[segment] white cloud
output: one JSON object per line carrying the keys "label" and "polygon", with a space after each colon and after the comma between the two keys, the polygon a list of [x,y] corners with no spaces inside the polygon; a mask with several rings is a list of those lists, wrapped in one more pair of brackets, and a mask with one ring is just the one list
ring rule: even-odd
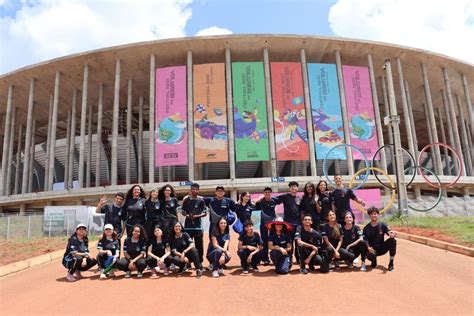
{"label": "white cloud", "polygon": [[440,1],[385,0],[384,0],[340,0],[330,8],[329,19],[331,30],[338,36],[371,40],[379,41],[409,46],[424,49],[443,54],[463,60],[474,63],[474,1],[470,0]]}
{"label": "white cloud", "polygon": [[196,36],[202,36],[221,35],[228,35],[234,33],[230,30],[225,28],[221,28],[216,26],[214,26],[200,30],[196,33]]}
{"label": "white cloud", "polygon": [[4,73],[29,64],[65,55],[103,47],[150,40],[185,36],[185,26],[191,16],[190,4],[193,0],[124,0],[118,1],[104,0],[100,1],[92,0],[24,0],[21,7],[14,17],[6,17],[0,18],[0,40],[2,48],[0,52],[0,73]]}

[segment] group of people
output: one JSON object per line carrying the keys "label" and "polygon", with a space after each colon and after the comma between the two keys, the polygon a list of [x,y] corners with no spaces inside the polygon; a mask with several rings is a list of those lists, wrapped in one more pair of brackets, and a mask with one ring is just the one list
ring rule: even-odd
{"label": "group of people", "polygon": [[[298,195],[298,182],[289,182],[289,192],[273,197],[271,187],[266,187],[262,196],[252,200],[249,192],[242,192],[237,202],[225,196],[225,188],[217,185],[214,197],[203,197],[199,195],[199,184],[194,183],[180,205],[172,185],[166,184],[160,190],[152,189],[147,199],[141,185],[134,185],[126,194],[116,193],[113,203],[108,203],[104,196],[97,205],[96,212],[105,214],[104,232],[97,245],[98,254],[95,259],[89,252],[86,226],[79,223],[75,232],[69,239],[62,263],[67,269],[67,281],[75,281],[81,277],[81,273],[97,264],[101,272],[100,278],[105,279],[114,275],[114,270],[124,271],[127,279],[134,270],[138,278],[142,277],[146,268],[150,269],[152,278],[161,273],[166,276],[171,272],[182,273],[194,265],[197,279],[202,276],[204,257],[204,236],[202,218],[209,215],[209,243],[206,256],[213,278],[221,275],[232,256],[230,245],[230,227],[239,234],[237,254],[240,260],[243,273],[258,272],[260,264],[269,265],[272,261],[278,274],[287,274],[291,269],[294,256],[303,275],[319,266],[321,272],[327,272],[343,263],[351,269],[357,257],[362,257],[360,270],[366,271],[365,259],[370,259],[372,268],[377,266],[377,257],[390,252],[389,271],[394,269],[393,259],[396,253],[396,242],[394,234],[385,223],[378,221],[379,210],[373,206],[367,210],[371,220],[362,231],[356,223],[350,204],[351,199],[365,206],[364,201],[357,197],[352,190],[344,187],[340,174],[333,177],[336,187],[331,192],[323,179],[316,186],[311,182],[306,183],[302,197]],[[250,215],[257,210],[261,212],[259,233],[255,228]],[[277,216],[275,209],[278,204],[283,204],[283,218]],[[121,241],[123,232],[126,234],[121,258]],[[178,218],[179,211],[184,219],[184,225]]]}

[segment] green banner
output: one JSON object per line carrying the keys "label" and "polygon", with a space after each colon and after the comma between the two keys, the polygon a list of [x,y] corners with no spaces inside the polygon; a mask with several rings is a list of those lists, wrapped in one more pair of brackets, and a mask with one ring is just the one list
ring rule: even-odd
{"label": "green banner", "polygon": [[269,160],[269,148],[265,90],[263,62],[234,62],[232,66],[233,101],[235,142],[236,161],[265,161]]}

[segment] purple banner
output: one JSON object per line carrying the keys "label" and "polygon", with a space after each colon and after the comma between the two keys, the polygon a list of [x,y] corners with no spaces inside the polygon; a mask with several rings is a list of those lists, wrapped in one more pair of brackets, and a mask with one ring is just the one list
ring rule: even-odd
{"label": "purple banner", "polygon": [[176,66],[156,69],[156,99],[155,116],[156,124],[155,128],[156,132],[155,141],[155,166],[165,166],[188,165],[188,156],[187,149],[188,145],[187,138],[187,117],[186,94],[186,66]]}

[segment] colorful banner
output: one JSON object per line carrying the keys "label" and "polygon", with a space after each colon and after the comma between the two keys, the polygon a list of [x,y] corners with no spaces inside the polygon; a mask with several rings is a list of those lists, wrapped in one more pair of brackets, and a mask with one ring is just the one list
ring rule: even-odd
{"label": "colorful banner", "polygon": [[[359,148],[365,154],[368,159],[371,159],[378,147],[378,141],[376,131],[374,108],[372,100],[372,95],[368,69],[367,67],[349,66],[343,65],[343,71],[344,87],[346,98],[348,117],[350,124],[350,130],[351,144]],[[353,159],[364,159],[359,152],[353,150]]]}
{"label": "colorful banner", "polygon": [[315,145],[316,155],[318,160],[324,160],[326,157],[330,159],[346,159],[346,149],[342,146],[332,150],[329,156],[327,155],[331,148],[344,143],[344,135],[338,81],[336,69],[336,65],[332,64],[324,64],[308,63],[308,70],[309,83],[310,91],[313,126],[315,138]]}
{"label": "colorful banner", "polygon": [[224,162],[228,161],[228,151],[227,142],[228,138],[227,127],[226,93],[225,86],[225,63],[215,63],[213,64],[205,64],[193,66],[193,89],[194,107],[193,111],[194,115],[194,127],[195,163]]}
{"label": "colorful banner", "polygon": [[155,166],[164,166],[187,165],[188,161],[187,124],[186,89],[186,66],[176,66],[156,69],[156,95],[155,118],[156,124],[155,128],[156,132],[155,157]]}
{"label": "colorful banner", "polygon": [[350,200],[352,210],[356,218],[355,219],[358,224],[364,222],[364,213],[360,210],[364,208],[366,209],[372,206],[376,206],[379,210],[383,208],[380,189],[360,189],[354,192],[358,198],[360,198],[366,203],[365,208],[352,200]]}
{"label": "colorful banner", "polygon": [[276,157],[278,161],[293,160],[308,160],[308,138],[306,122],[306,117],[303,86],[301,70],[301,64],[293,62],[271,62],[272,95],[274,119],[276,150]]}
{"label": "colorful banner", "polygon": [[269,149],[265,90],[263,62],[234,62],[232,66],[233,98],[235,145],[236,161],[265,161],[269,160]]}

